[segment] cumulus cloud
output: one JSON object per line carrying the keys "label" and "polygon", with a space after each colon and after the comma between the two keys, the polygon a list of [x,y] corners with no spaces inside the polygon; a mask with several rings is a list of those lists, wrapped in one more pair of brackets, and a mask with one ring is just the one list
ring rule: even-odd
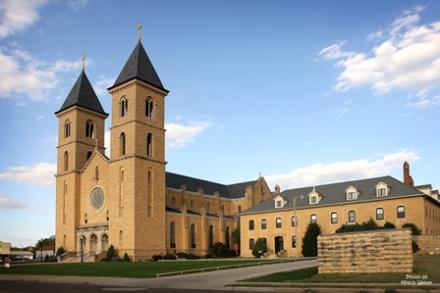
{"label": "cumulus cloud", "polygon": [[56,172],[56,164],[54,163],[41,162],[34,164],[30,165],[26,165],[14,166],[7,168],[6,170],[0,171],[0,181],[6,181],[16,183],[37,184],[35,185],[48,186],[54,184],[54,176]]}
{"label": "cumulus cloud", "polygon": [[47,0],[34,0],[30,1],[26,0],[0,0],[0,39],[4,38],[16,32],[21,31],[29,27],[39,19],[39,10],[42,6],[48,2]]}
{"label": "cumulus cloud", "polygon": [[325,59],[334,62],[336,67],[341,69],[335,87],[336,91],[345,91],[357,86],[370,86],[376,94],[384,94],[394,89],[403,88],[422,96],[438,85],[440,81],[440,21],[422,25],[418,24],[420,20],[420,13],[425,7],[417,6],[411,9],[406,10],[393,21],[385,32],[381,31],[371,34],[369,38],[376,38],[383,37],[379,44],[364,52],[347,51],[343,49],[344,42],[337,42],[321,50],[319,54]]}
{"label": "cumulus cloud", "polygon": [[168,123],[164,126],[167,129],[166,134],[166,146],[171,149],[175,148],[174,149],[186,147],[193,142],[195,137],[199,135],[208,128],[212,125],[210,121],[196,121],[186,125],[184,124],[172,123]]}
{"label": "cumulus cloud", "polygon": [[25,205],[21,202],[17,201],[2,193],[0,193],[0,209],[21,209],[25,207]]}
{"label": "cumulus cloud", "polygon": [[38,101],[46,99],[49,91],[55,88],[59,82],[59,74],[65,72],[70,72],[74,70],[78,70],[80,66],[79,62],[60,59],[52,63],[44,62],[30,55],[26,50],[16,49],[9,50],[4,47],[0,49],[0,96],[4,97],[17,98],[21,100],[26,99],[34,101]]}
{"label": "cumulus cloud", "polygon": [[385,154],[382,158],[375,160],[362,159],[358,160],[337,162],[325,164],[320,163],[305,167],[298,168],[286,174],[276,174],[265,177],[270,186],[277,184],[283,189],[331,183],[341,181],[352,180],[385,175],[389,174],[393,169],[401,167],[404,161],[416,161],[419,157],[416,152],[409,150],[403,150],[392,153]]}

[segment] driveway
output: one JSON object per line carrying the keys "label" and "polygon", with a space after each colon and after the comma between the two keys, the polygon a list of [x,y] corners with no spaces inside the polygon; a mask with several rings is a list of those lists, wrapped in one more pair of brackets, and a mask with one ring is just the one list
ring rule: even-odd
{"label": "driveway", "polygon": [[104,286],[126,286],[142,288],[164,288],[187,289],[217,289],[215,290],[224,289],[224,285],[232,284],[236,281],[264,275],[276,272],[287,271],[317,266],[317,260],[303,260],[305,261],[292,262],[249,267],[209,272],[191,274],[148,279],[130,278],[96,277],[62,276],[39,276],[35,275],[31,276],[21,275],[0,275],[0,280],[13,280],[34,281],[56,283],[87,284]]}

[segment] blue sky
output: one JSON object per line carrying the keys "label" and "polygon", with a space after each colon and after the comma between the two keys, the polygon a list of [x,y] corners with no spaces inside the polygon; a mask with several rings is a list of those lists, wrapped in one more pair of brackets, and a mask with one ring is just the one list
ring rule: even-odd
{"label": "blue sky", "polygon": [[69,1],[34,1],[0,0],[0,112],[2,141],[0,148],[0,239],[21,246],[32,244],[38,239],[54,234],[55,173],[57,121],[53,113],[59,109],[80,71],[80,59],[84,52],[88,57],[87,73],[106,111],[110,111],[110,97],[106,89],[117,76],[136,43],[136,23],[143,23],[143,43],[165,86],[171,92],[166,99],[167,170],[224,183],[255,179],[261,171],[271,185],[278,184],[285,188],[390,174],[400,179],[403,160],[410,161],[415,184],[431,183],[440,188],[438,173],[440,162],[438,123],[440,108],[440,3],[435,1],[132,1],[73,0]]}

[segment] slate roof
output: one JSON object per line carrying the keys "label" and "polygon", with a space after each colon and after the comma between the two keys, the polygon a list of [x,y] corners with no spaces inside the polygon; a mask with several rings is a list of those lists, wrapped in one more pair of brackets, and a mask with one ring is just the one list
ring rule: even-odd
{"label": "slate roof", "polygon": [[63,104],[59,110],[54,114],[57,114],[71,107],[75,106],[79,106],[86,109],[106,115],[108,115],[104,110],[90,82],[84,70],[83,70],[74,84],[71,90]]}
{"label": "slate roof", "polygon": [[109,89],[113,88],[117,86],[133,79],[137,79],[142,81],[155,87],[168,92],[164,87],[151,62],[141,42],[139,41],[134,49],[116,80],[114,84]]}
{"label": "slate roof", "polygon": [[[342,182],[315,186],[315,191],[319,193],[322,197],[319,203],[317,204],[310,205],[308,195],[313,190],[313,186],[286,190],[280,194],[288,201],[283,208],[275,208],[273,197],[243,212],[242,214],[293,209],[293,198],[297,196],[296,206],[298,209],[303,208],[311,208],[335,204],[359,202],[371,200],[379,200],[414,195],[424,195],[421,191],[414,187],[407,185],[391,176],[380,177]],[[386,183],[390,189],[388,195],[385,197],[376,197],[376,185],[381,182]],[[349,186],[355,186],[359,193],[357,200],[346,200],[346,190]]]}
{"label": "slate roof", "polygon": [[243,197],[245,192],[246,186],[250,185],[254,186],[257,180],[227,185],[222,184],[210,181],[187,176],[174,173],[170,172],[166,172],[166,186],[172,188],[180,189],[185,184],[187,191],[197,192],[202,187],[204,194],[212,195],[218,191],[221,197],[233,199]]}

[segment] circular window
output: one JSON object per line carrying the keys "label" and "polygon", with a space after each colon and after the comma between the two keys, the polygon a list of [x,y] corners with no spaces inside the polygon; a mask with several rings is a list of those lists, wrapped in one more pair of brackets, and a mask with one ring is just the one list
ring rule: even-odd
{"label": "circular window", "polygon": [[105,197],[103,189],[99,187],[96,187],[91,191],[90,196],[90,205],[96,210],[97,210],[101,209],[104,203]]}

